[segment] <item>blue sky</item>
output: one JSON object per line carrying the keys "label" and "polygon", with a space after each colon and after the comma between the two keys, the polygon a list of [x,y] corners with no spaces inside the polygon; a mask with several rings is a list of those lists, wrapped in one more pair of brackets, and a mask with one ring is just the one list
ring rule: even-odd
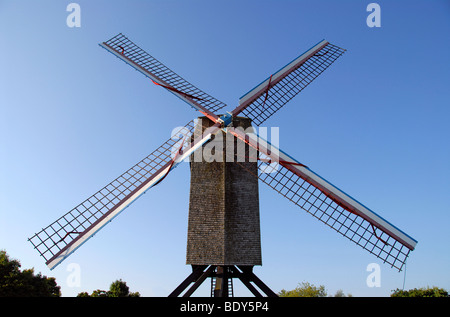
{"label": "blue sky", "polygon": [[[322,38],[349,51],[264,125],[280,127],[280,147],[288,153],[419,241],[417,248],[410,255],[405,276],[331,230],[262,183],[260,187],[260,201],[263,265],[254,272],[275,291],[293,288],[302,281],[325,286],[331,295],[340,289],[355,296],[389,296],[392,289],[434,286],[450,289],[449,204],[450,180],[449,111],[450,51],[450,4],[446,1],[377,1],[381,8],[381,28],[369,28],[366,23],[368,1],[196,1],[75,1],[81,6],[81,28],[69,28],[66,24],[68,1],[0,1],[0,247],[24,266],[56,278],[64,296],[74,296],[80,292],[107,289],[112,281],[121,278],[129,287],[145,296],[167,296],[191,271],[185,263],[189,189],[188,164],[182,164],[159,185],[148,192],[53,271],[49,270],[27,239],[68,211],[140,160],[169,138],[173,128],[185,124],[197,115],[195,111],[98,46],[102,42],[121,32],[188,81],[234,108],[243,94]],[[366,283],[369,263],[379,263],[381,270],[381,287],[368,287]],[[81,287],[71,287],[67,281],[71,262],[80,266]],[[250,293],[237,281],[235,293],[244,297]],[[195,295],[208,296],[208,282]]]}

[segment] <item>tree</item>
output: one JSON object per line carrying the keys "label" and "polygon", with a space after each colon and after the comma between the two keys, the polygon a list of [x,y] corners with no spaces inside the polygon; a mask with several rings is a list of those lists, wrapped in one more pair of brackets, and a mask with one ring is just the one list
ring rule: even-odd
{"label": "tree", "polygon": [[343,290],[339,289],[340,290],[337,290],[334,296],[335,297],[352,297],[352,295],[350,293],[346,295],[344,294]]}
{"label": "tree", "polygon": [[303,283],[299,283],[297,287],[293,290],[289,291],[283,289],[277,294],[281,297],[326,297],[327,293],[324,286],[322,284],[318,287],[317,287],[313,285],[308,282],[301,282]]}
{"label": "tree", "polygon": [[110,291],[99,290],[99,289],[92,292],[91,296],[86,292],[79,293],[76,297],[140,297],[140,293],[138,292],[134,292],[130,293],[129,288],[126,284],[126,282],[125,282],[120,279],[111,283],[109,290]]}
{"label": "tree", "polygon": [[394,290],[392,294],[389,296],[394,297],[449,297],[449,293],[445,289],[436,287],[428,288],[430,287],[426,288],[420,288],[418,289],[416,288],[408,290],[402,290],[398,289]]}
{"label": "tree", "polygon": [[98,289],[94,291],[93,291],[91,295],[90,295],[86,292],[79,293],[77,296],[78,297],[109,297],[108,294],[108,292],[103,290]]}
{"label": "tree", "polygon": [[5,250],[0,250],[0,297],[61,297],[60,287],[57,284],[55,278],[51,277],[42,276],[41,273],[34,274],[34,268],[21,271],[21,265],[19,261],[14,259],[10,259]]}

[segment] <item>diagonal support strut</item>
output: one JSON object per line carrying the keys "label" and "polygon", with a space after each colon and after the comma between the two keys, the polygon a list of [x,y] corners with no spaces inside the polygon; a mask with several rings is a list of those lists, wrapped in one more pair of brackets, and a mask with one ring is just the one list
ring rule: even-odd
{"label": "diagonal support strut", "polygon": [[242,266],[228,265],[224,266],[208,265],[192,265],[193,272],[168,296],[171,297],[179,297],[189,286],[189,289],[181,297],[190,297],[207,278],[216,278],[219,280],[211,294],[215,297],[228,297],[230,293],[228,287],[228,280],[234,278],[238,278],[250,291],[255,297],[263,297],[262,293],[253,285],[255,285],[268,297],[278,297],[278,295],[274,292],[253,273],[253,266]]}

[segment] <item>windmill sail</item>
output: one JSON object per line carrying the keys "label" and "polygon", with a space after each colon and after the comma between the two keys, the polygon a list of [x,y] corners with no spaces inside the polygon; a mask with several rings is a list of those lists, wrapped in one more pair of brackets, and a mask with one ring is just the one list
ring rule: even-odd
{"label": "windmill sail", "polygon": [[[254,134],[246,134],[238,130],[228,130],[232,134],[241,139],[260,152],[264,158],[259,161],[259,179],[271,187],[279,193],[336,231],[390,265],[400,270],[404,264],[410,251],[415,249],[417,241],[353,198],[281,150]],[[267,161],[273,162],[267,165]]]}
{"label": "windmill sail", "polygon": [[241,113],[247,117],[251,118],[254,124],[259,125],[265,121],[294,97],[307,86],[344,53],[345,50],[328,42],[323,40],[282,68],[240,98],[239,105],[231,114],[236,115]]}
{"label": "windmill sail", "polygon": [[147,190],[161,181],[178,164],[211,138],[211,135],[219,131],[218,125],[214,126],[202,135],[191,141],[191,136],[194,132],[195,122],[191,121],[180,130],[178,134],[168,140],[156,150],[96,193],[68,212],[51,224],[34,235],[29,240],[45,260],[48,267],[52,269],[61,262],[127,207]]}
{"label": "windmill sail", "polygon": [[212,138],[214,134],[223,129],[244,141],[259,152],[260,156],[272,164],[267,164],[262,160],[258,163],[261,171],[257,177],[297,205],[330,227],[384,261],[401,270],[411,250],[415,249],[417,241],[341,190],[315,173],[309,168],[254,134],[232,129],[230,124],[237,115],[243,114],[259,125],[270,117],[316,78],[346,51],[323,40],[282,68],[239,99],[239,105],[232,111],[220,117],[213,113],[226,105],[192,85],[165,66],[135,44],[122,34],[118,35],[99,45],[149,78],[157,85],[168,90],[213,121],[213,125],[200,136],[194,134],[194,121],[189,122],[176,137],[170,139],[148,156],[93,195],[29,239],[51,270],[55,267],[151,187],[162,181],[173,168]]}
{"label": "windmill sail", "polygon": [[105,49],[151,79],[156,84],[165,88],[193,107],[197,110],[210,114],[221,109],[227,105],[204,92],[191,84],[161,63],[122,34],[118,34],[109,40],[100,44]]}

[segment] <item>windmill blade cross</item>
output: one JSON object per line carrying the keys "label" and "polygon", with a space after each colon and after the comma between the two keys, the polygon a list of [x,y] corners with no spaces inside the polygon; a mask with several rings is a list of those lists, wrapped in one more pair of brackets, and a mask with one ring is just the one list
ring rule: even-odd
{"label": "windmill blade cross", "polygon": [[[153,83],[166,89],[212,120],[214,124],[201,135],[195,135],[195,125],[193,121],[189,122],[178,136],[170,139],[133,167],[44,229],[28,239],[44,258],[49,268],[54,268],[146,191],[160,182],[182,161],[203,145],[211,140],[213,135],[222,130],[244,141],[259,153],[260,180],[330,227],[384,261],[401,270],[411,250],[415,249],[417,241],[341,190],[287,154],[255,134],[247,133],[231,127],[233,117],[242,114],[249,118],[258,126],[270,117],[314,80],[346,51],[324,40],[314,46],[272,75],[240,98],[239,104],[234,110],[219,117],[214,112],[224,108],[225,104],[202,91],[179,76],[139,47],[122,34],[118,34],[109,40],[99,45],[149,78]],[[188,138],[187,147],[183,146]]]}

